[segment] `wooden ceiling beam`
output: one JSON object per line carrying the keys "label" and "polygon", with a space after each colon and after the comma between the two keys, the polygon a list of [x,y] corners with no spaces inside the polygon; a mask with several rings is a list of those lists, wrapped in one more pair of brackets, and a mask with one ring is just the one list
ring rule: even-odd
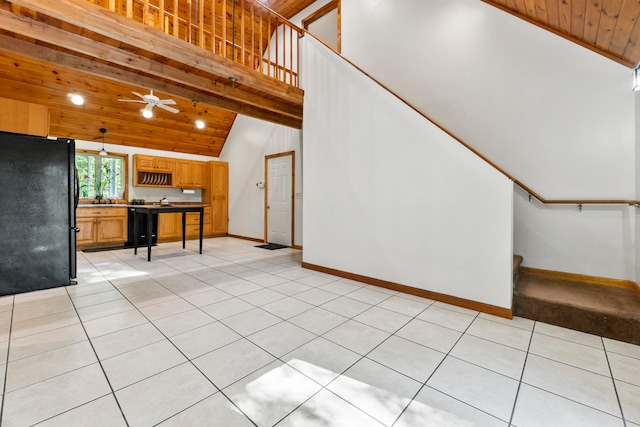
{"label": "wooden ceiling beam", "polygon": [[[137,71],[165,80],[184,85],[223,98],[213,106],[235,112],[247,114],[238,110],[239,105],[247,105],[293,118],[302,120],[302,108],[276,101],[235,88],[208,78],[191,73],[115,47],[100,43],[29,18],[0,10],[0,28],[75,52]],[[73,56],[22,41],[12,42],[5,36],[6,43],[0,43],[9,49],[26,56],[60,65],[67,65],[76,68],[80,62],[86,68],[82,71],[89,72],[100,63],[93,62],[89,64],[84,61],[74,61]],[[234,103],[224,102],[225,100],[238,101]]]}
{"label": "wooden ceiling beam", "polygon": [[93,61],[6,36],[0,34],[0,52],[16,53],[36,60],[51,63],[115,81],[149,89],[157,90],[173,96],[179,97],[191,101],[196,100],[200,102],[230,111],[295,128],[301,128],[302,118],[294,118],[273,112],[264,110],[238,102],[218,98],[219,97],[168,83],[115,67]]}
{"label": "wooden ceiling beam", "polygon": [[205,72],[225,78],[234,77],[237,81],[236,85],[246,85],[275,97],[298,105],[302,104],[303,94],[302,90],[271,78],[257,71],[219,56],[135,21],[119,15],[84,0],[12,0],[13,3],[52,17],[69,24],[86,29],[119,42],[134,46]]}

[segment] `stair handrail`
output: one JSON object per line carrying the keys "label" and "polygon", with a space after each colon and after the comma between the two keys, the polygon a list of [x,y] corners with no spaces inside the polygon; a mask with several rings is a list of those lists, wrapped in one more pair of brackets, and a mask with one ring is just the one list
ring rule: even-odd
{"label": "stair handrail", "polygon": [[579,205],[592,204],[615,205],[620,204],[634,206],[640,208],[640,200],[628,199],[546,199],[517,179],[469,145],[457,136],[406,100],[347,58],[307,30],[303,29],[304,33],[308,35],[332,51],[361,73],[365,75],[374,82],[399,100],[438,128],[485,162],[524,190],[532,197],[544,204],[574,204]]}

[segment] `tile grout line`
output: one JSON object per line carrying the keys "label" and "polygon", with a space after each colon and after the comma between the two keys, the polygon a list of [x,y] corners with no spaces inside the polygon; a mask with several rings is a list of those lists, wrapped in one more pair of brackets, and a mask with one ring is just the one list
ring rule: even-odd
{"label": "tile grout line", "polygon": [[614,376],[612,370],[611,364],[609,360],[608,353],[604,341],[603,337],[600,337],[602,343],[607,364],[611,378],[612,383],[620,411],[620,414],[623,422],[623,426],[627,426],[626,420],[624,415],[624,411],[622,405]]}
{"label": "tile grout line", "polygon": [[515,397],[512,408],[510,416],[508,423],[509,426],[512,426],[512,424],[519,395],[524,375],[525,370],[527,365],[527,361],[530,353],[531,345],[535,331],[536,322],[535,320],[532,328],[528,346],[526,351],[521,374],[519,379]]}
{"label": "tile grout line", "polygon": [[[405,374],[385,365],[367,357],[373,351],[396,334],[396,333],[410,322],[417,319],[417,317],[432,306],[437,301],[433,301],[424,308],[401,326],[397,328],[395,332],[391,332],[385,331],[376,327],[359,321],[354,319],[354,318],[367,311],[374,307],[382,308],[384,307],[378,307],[379,304],[387,300],[396,295],[397,294],[390,294],[389,297],[381,301],[376,304],[368,304],[372,306],[363,311],[363,312],[349,318],[340,324],[318,336],[332,343],[355,353],[354,351],[340,344],[323,337],[323,335],[340,326],[350,320],[361,324],[381,331],[389,334],[389,336],[375,346],[364,355],[357,354],[361,357],[345,369],[337,376],[335,378],[325,385],[319,384],[322,388],[311,396],[292,411],[276,423],[277,424],[283,421],[286,417],[290,415],[297,410],[297,409],[324,389],[345,402],[351,406],[375,420],[381,423],[381,421],[366,412],[340,396],[327,389],[327,386],[334,382],[336,380],[348,370],[356,364],[365,359],[369,360],[397,373],[410,379],[416,381],[415,379]],[[420,387],[414,396],[411,400],[409,404],[411,403],[423,387],[425,383]],[[392,424],[395,424],[400,417],[406,409],[406,406],[398,416]],[[357,291],[359,289],[356,289],[346,294],[338,296],[341,297],[345,297],[350,293]],[[463,332],[456,342],[457,343],[465,333]],[[394,313],[398,313],[392,310],[388,310]],[[475,316],[476,319],[479,314],[478,312]],[[415,344],[423,346],[423,345],[419,343],[415,343]],[[308,378],[315,382],[316,381],[309,377]],[[316,306],[316,308],[321,308],[320,306]],[[430,347],[424,346],[424,347],[432,349]],[[444,360],[448,354],[442,359]],[[296,371],[295,367],[291,367]],[[357,301],[362,302],[364,301],[354,300]],[[441,361],[438,366],[443,362]],[[437,366],[434,371],[437,370]],[[307,375],[301,372],[305,376]],[[337,312],[333,314],[338,314]],[[468,329],[470,325],[466,328]],[[455,332],[460,332],[459,330]],[[401,336],[397,338],[402,338]],[[302,346],[301,344],[298,348]],[[431,349],[437,351],[439,350]],[[409,340],[407,341],[414,342]]]}
{"label": "tile grout line", "polygon": [[[418,392],[409,402],[409,404],[401,411],[399,416],[395,420],[392,424],[397,424],[400,418],[406,411],[411,402],[414,402],[416,397],[420,391],[424,390],[425,388],[429,388],[433,390],[438,390],[426,384],[429,380],[437,371],[445,360],[449,358],[455,358],[455,356],[452,356],[451,353],[453,349],[465,335],[473,336],[467,333],[468,329],[475,320],[475,319],[479,318],[479,313],[476,313],[475,318],[466,329],[460,336],[443,359],[433,371],[429,376],[425,382],[419,387]],[[329,390],[324,386],[320,383],[320,389],[310,397],[300,404],[294,409],[285,415],[273,424],[280,424],[286,419],[292,415],[295,414],[298,409],[319,393],[324,389],[330,393],[335,397],[337,397],[342,401],[346,402],[346,403],[360,412],[366,414],[367,416],[371,416],[366,412],[361,409],[338,395],[337,395]],[[509,421],[509,425],[513,420],[514,416],[517,402],[519,397],[519,392],[523,383],[523,376],[525,372],[527,360],[529,355],[534,355],[534,353],[530,353],[531,346],[532,344],[533,332],[532,330],[527,351],[525,353],[525,359],[517,389],[515,396],[515,398],[511,412],[511,415]],[[188,277],[193,278],[208,285],[213,289],[218,289],[211,285],[204,281],[191,274],[198,274],[194,272],[197,270],[189,271],[184,271],[180,270],[180,265],[176,263],[174,264],[165,264],[163,259],[158,261],[162,265],[162,269],[166,267],[169,270],[167,274],[171,274],[175,271],[177,273],[185,275],[186,280],[188,275]],[[179,292],[178,287],[175,291],[171,288],[175,287],[172,282],[166,281],[167,285],[166,287],[163,281],[162,283],[156,280],[162,278],[163,273],[158,270],[158,272],[153,271],[150,273],[154,275],[153,279],[150,275],[146,277],[155,283],[156,283],[162,287],[175,295],[180,298],[188,302]],[[364,356],[360,356],[357,360],[343,371],[327,385],[331,384],[334,381],[338,378],[354,365],[359,362],[366,358],[373,351],[385,342],[392,336],[395,336],[395,333],[403,327],[409,322],[417,318],[418,314],[412,319],[405,323],[395,332],[390,333],[390,335],[380,343],[377,345]],[[249,262],[269,262],[264,260],[269,258],[254,259],[251,261],[247,261],[248,258],[250,258],[248,252],[245,258],[240,256],[244,254],[243,252],[237,256],[239,260],[232,260],[234,259],[227,260],[223,260],[230,265],[244,265]],[[138,270],[142,268],[142,264],[138,265],[136,260],[130,264],[132,262],[131,258],[126,259],[124,258],[119,258],[119,256],[114,256],[114,262],[117,260],[118,263],[122,262],[123,264],[133,268],[134,270]],[[259,308],[264,311],[275,316],[276,317],[281,319],[281,322],[276,323],[288,322],[290,324],[299,327],[304,330],[307,330],[291,322],[290,319],[295,316],[291,316],[288,318],[283,318],[263,308],[266,304],[262,304],[261,306],[256,305],[253,303],[248,303],[254,306],[254,308]],[[159,423],[161,423],[181,413],[186,411],[194,406],[199,404],[205,400],[216,394],[215,391],[213,394],[206,397],[202,399],[197,402],[193,403],[176,413],[169,416],[164,420]],[[605,348],[605,350],[609,371],[610,372],[616,394],[622,415],[622,408],[620,398],[616,386],[616,382],[613,378],[612,369],[611,365],[609,362],[608,354]],[[273,286],[266,286],[243,277],[235,276],[235,274],[229,273],[223,273],[229,276],[235,277],[241,280],[257,284],[262,288],[251,292],[256,292],[265,289],[269,289]],[[220,389],[216,388],[221,394],[225,398],[239,410],[251,423],[255,424],[238,406]],[[494,418],[500,419],[484,411],[479,409],[464,401],[458,399],[445,393],[443,394],[464,404],[481,412],[489,415]],[[192,261],[193,262],[197,263],[204,267],[213,268],[216,267],[209,267],[204,263],[207,262],[203,259],[199,260],[189,258],[184,260],[184,261],[189,263],[189,269]],[[310,331],[315,337],[292,350],[284,354],[286,355],[299,348],[320,337],[326,339],[321,335],[316,335],[314,332]],[[350,317],[345,317],[345,322],[349,320],[354,320],[354,321],[376,329],[380,329],[375,326],[369,325],[368,324],[354,319],[360,314]],[[151,321],[145,315],[141,313],[140,308],[134,305],[133,308],[140,312],[145,319],[154,326],[155,330],[159,328],[154,324],[158,319]],[[297,298],[298,294],[292,295],[282,294],[284,298],[291,298],[307,303],[309,302]],[[243,334],[239,334],[241,338],[238,339],[244,338],[255,345],[259,348],[266,352],[261,346],[254,343],[248,337]],[[334,300],[342,297],[349,298],[347,294],[357,291],[357,288],[346,294],[337,294]],[[306,313],[306,312],[315,308],[322,308],[321,306],[313,304],[309,309],[297,314],[296,316],[300,314]],[[247,376],[252,374],[268,365],[267,364],[245,376],[240,379],[235,381],[232,384],[236,383],[241,380]],[[238,299],[244,301],[242,298],[245,294],[239,295],[235,295],[229,294],[231,298]],[[316,285],[310,285],[304,284],[307,286],[311,286],[312,289],[318,289],[328,284]],[[216,322],[220,322],[222,325],[227,326],[222,321],[212,316],[205,312],[209,316]],[[171,338],[170,338],[161,331],[160,330],[160,334],[172,344]],[[280,357],[274,357],[274,359],[286,364],[284,361],[284,355]],[[409,376],[401,373],[381,363],[381,365],[402,375],[404,375],[410,378]],[[381,302],[372,305],[367,309],[363,313],[369,310],[373,307],[377,307]],[[201,374],[215,386],[211,380],[205,375],[196,367]],[[104,276],[108,275],[105,269],[105,273],[99,270],[96,271]],[[432,306],[434,302],[433,302],[421,311],[422,312]],[[5,381],[4,386],[6,390],[7,372],[5,372]],[[251,268],[257,271],[261,271],[260,268],[255,268],[246,266],[247,268]],[[81,321],[86,336],[88,337],[87,332],[82,321]],[[287,262],[292,262],[283,258],[283,266]],[[293,282],[297,282],[297,279],[287,279],[288,281]],[[225,250],[231,254],[232,248],[228,248]],[[266,273],[275,276],[279,275],[276,273],[272,273],[266,272]],[[0,407],[0,418],[2,415],[3,407]],[[115,290],[116,290],[120,293],[122,293],[119,289],[114,286]],[[8,351],[7,358],[7,365],[8,367],[9,353]],[[199,310],[203,311],[201,307],[193,307]],[[15,313],[12,310],[12,324],[13,322],[13,317]],[[334,343],[340,347],[347,348],[339,344]],[[188,361],[193,364],[189,358],[185,356]],[[334,329],[343,324],[344,322],[333,328]],[[126,301],[130,302],[128,298],[124,297]],[[433,323],[425,319],[424,321],[429,323]],[[496,322],[491,319],[484,319],[494,322]],[[71,296],[67,290],[68,297],[72,297]],[[174,315],[164,317],[162,318],[168,318]],[[280,264],[273,264],[274,266],[278,266]],[[433,324],[440,326],[437,322]],[[190,257],[193,255],[189,254],[190,255],[184,255]],[[221,292],[227,292],[221,289],[220,289]],[[260,329],[263,330],[269,328],[270,326],[266,328]],[[193,328],[188,331],[190,331],[198,328]],[[259,332],[260,331],[255,331],[251,334]],[[160,372],[167,371],[169,369],[166,369]],[[116,395],[115,394],[112,388],[112,394]],[[355,300],[359,302],[363,302],[365,301]],[[76,310],[76,315],[78,315],[77,308]],[[623,420],[626,426],[626,421],[624,421],[624,415]],[[299,261],[292,261],[298,263],[299,265]],[[179,315],[181,313],[176,313],[175,315]],[[569,340],[565,340],[568,341],[573,342],[575,341]],[[586,344],[578,343],[577,344],[585,345]],[[184,355],[178,348],[178,351]],[[443,309],[447,309],[446,307],[442,307]],[[488,341],[494,342],[496,341],[489,340]],[[158,375],[161,372],[158,373],[153,375]],[[337,282],[341,279],[336,279]],[[193,358],[195,359],[200,356],[198,356]],[[580,404],[589,407],[588,405]],[[89,263],[93,264],[92,262],[88,261]],[[393,296],[389,296],[388,300],[390,298]],[[479,337],[479,338],[486,339],[486,338]],[[328,340],[332,343],[334,341]],[[144,379],[151,378],[152,377],[148,377]],[[4,398],[2,403],[4,405]],[[294,266],[289,268],[295,268]],[[273,291],[279,293],[279,291]],[[501,323],[500,321],[495,323]],[[423,347],[431,348],[427,346]],[[98,359],[99,363],[100,361],[99,357]],[[103,373],[106,375],[103,369]],[[122,408],[120,408],[120,409],[122,413]],[[270,267],[264,267],[267,268],[272,268]],[[241,273],[235,273],[238,274],[243,274]],[[108,282],[111,283],[110,279]],[[272,354],[270,353],[267,351],[268,354]],[[249,302],[248,300],[244,302]],[[450,311],[455,311],[454,309]],[[338,313],[333,313],[338,315]],[[423,344],[415,343],[421,345]],[[503,345],[505,344],[497,343]],[[572,364],[568,366],[573,366]],[[88,340],[91,342],[91,339]],[[556,360],[552,359],[548,359],[551,360]],[[246,294],[250,294],[250,292]],[[408,340],[412,342],[414,341]],[[331,282],[327,283],[330,284]],[[233,330],[232,328],[229,329]],[[95,354],[95,347],[94,352]],[[75,303],[74,306],[75,309]],[[525,384],[530,385],[526,383]],[[575,402],[580,403],[581,402]],[[126,423],[126,417],[125,420]]]}
{"label": "tile grout line", "polygon": [[[332,343],[352,352],[356,354],[361,357],[356,360],[350,365],[343,370],[332,380],[328,383],[324,385],[319,383],[314,379],[310,377],[306,374],[298,370],[294,367],[290,365],[281,358],[283,356],[277,357],[268,351],[252,341],[247,337],[244,336],[242,337],[255,345],[262,350],[266,352],[282,363],[288,366],[320,386],[319,390],[311,395],[292,410],[285,415],[273,424],[276,426],[314,397],[318,394],[323,390],[325,390],[340,399],[360,412],[379,422],[379,420],[340,396],[327,389],[327,386],[334,382],[338,378],[342,375],[353,366],[361,361],[366,358],[373,361],[375,363],[379,363],[367,358],[366,356],[390,338],[396,334],[394,333],[401,329],[409,322],[414,319],[433,304],[433,302],[428,305],[418,313],[410,320],[399,327],[396,331],[388,334],[390,335],[382,341],[372,349],[365,354],[365,355],[361,355],[346,347],[338,343],[336,343],[322,336],[323,335],[337,328],[350,320],[357,322],[366,326],[372,327],[386,333],[388,333],[387,331],[383,331],[370,325],[355,320],[353,318],[363,313],[359,313],[358,314],[349,318],[341,315],[339,315],[346,318],[345,321],[326,331],[320,335],[292,323],[285,319],[283,321],[298,327],[317,336],[311,340],[304,343],[283,355],[284,356],[302,347],[315,339],[322,338]],[[414,379],[404,374],[399,372],[394,369],[390,368],[385,365],[381,364],[381,366],[385,366],[386,368],[394,371],[401,375],[406,376],[407,378]],[[245,378],[258,370],[257,369],[250,373],[237,380],[233,383],[229,385],[231,385]],[[372,304],[364,303],[371,306],[362,312],[364,313],[372,308],[377,306],[377,304]],[[305,313],[315,308],[322,308],[318,305],[316,305],[311,308],[299,314]],[[341,297],[345,297],[348,293],[347,294],[339,295],[331,301]],[[380,302],[382,302],[392,297],[394,295],[389,295],[389,297]],[[314,289],[318,289],[318,287],[324,285],[313,286]],[[349,293],[354,292],[361,288],[357,288],[350,292]],[[326,310],[334,314],[340,314]],[[261,369],[265,366],[258,368]]]}
{"label": "tile grout line", "polygon": [[[428,382],[433,376],[441,366],[450,354],[452,349],[453,349],[467,332],[475,320],[479,318],[480,312],[477,312],[473,319],[461,334],[456,341],[447,352],[431,373],[423,383],[411,400],[408,405],[404,408],[391,425],[395,425],[400,419],[410,405],[425,387],[433,388],[427,385]],[[499,419],[493,415],[488,413],[481,409],[471,405],[467,402],[463,402],[456,398],[440,391],[436,389],[435,390],[467,405],[477,410],[487,414],[497,419]],[[424,309],[421,313],[425,311],[434,304],[435,304],[436,300],[430,306]]]}
{"label": "tile grout line", "polygon": [[[65,288],[72,304],[74,308],[75,313],[78,318],[89,343],[106,380],[109,387],[120,412],[126,425],[129,426],[129,423],[123,411],[119,401],[112,386],[111,382],[108,377],[100,359],[96,351],[92,341],[77,310],[76,306],[67,289]],[[103,273],[99,273],[106,279],[111,283],[104,275]]]}
{"label": "tile grout line", "polygon": [[[163,422],[190,408],[195,405],[219,392],[232,404],[236,407],[238,411],[244,415],[250,422],[257,426],[257,424],[223,392],[223,390],[216,386],[216,384],[204,374],[186,354],[176,346],[173,342],[163,331],[159,329],[155,323],[151,320],[134,304],[129,300],[127,296],[123,294],[118,288],[114,286],[123,296],[128,302],[132,304],[135,308],[147,321],[150,324],[186,359],[186,361],[175,366],[165,369],[150,376],[142,379],[126,386],[125,388],[158,375],[183,364],[188,363],[196,369],[208,382],[212,384],[217,391],[210,395],[172,415],[166,419],[160,422]],[[175,295],[179,298],[184,300],[195,308],[213,318],[215,321],[220,322],[220,321],[207,313],[202,311],[200,307],[193,306],[193,304],[183,298],[179,295],[167,288],[159,282],[158,283],[155,279],[151,279],[155,282],[169,291]],[[243,336],[241,338],[232,342],[236,342],[245,337]],[[108,378],[105,371],[105,375],[108,381]],[[100,360],[96,353],[96,356],[100,362]],[[173,269],[177,271],[175,268],[171,267]],[[231,344],[229,343],[224,346]],[[120,406],[118,401],[119,408]],[[204,353],[206,354],[210,352]],[[201,357],[201,355],[197,357]],[[261,369],[262,367],[258,368]]]}
{"label": "tile grout line", "polygon": [[3,380],[2,393],[2,401],[0,404],[0,425],[2,425],[4,417],[4,411],[6,396],[6,389],[9,367],[9,361],[11,341],[11,337],[13,329],[13,318],[15,306],[15,295],[12,296],[11,314],[9,332],[7,340],[7,352],[5,364],[5,371]]}

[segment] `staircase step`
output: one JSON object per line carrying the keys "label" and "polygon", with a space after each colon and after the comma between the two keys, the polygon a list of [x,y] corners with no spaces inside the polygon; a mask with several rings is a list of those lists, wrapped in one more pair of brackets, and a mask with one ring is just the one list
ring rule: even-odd
{"label": "staircase step", "polygon": [[523,257],[519,255],[514,255],[513,258],[513,282],[515,283],[519,275],[519,268],[523,261]]}
{"label": "staircase step", "polygon": [[630,343],[640,345],[640,295],[637,286],[613,286],[559,278],[527,272],[521,272],[514,289],[513,310],[514,315]]}

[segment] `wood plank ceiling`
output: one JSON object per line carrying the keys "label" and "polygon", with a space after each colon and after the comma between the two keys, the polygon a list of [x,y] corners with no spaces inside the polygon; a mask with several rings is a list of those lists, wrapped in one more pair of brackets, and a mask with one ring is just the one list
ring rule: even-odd
{"label": "wood plank ceiling", "polygon": [[631,68],[637,67],[640,62],[640,0],[482,0],[485,2],[557,34]]}
{"label": "wood plank ceiling", "polygon": [[[302,120],[302,91],[235,62],[218,56],[137,22],[129,20],[84,0],[0,0],[0,97],[41,104],[50,108],[50,135],[86,140],[103,141],[98,128],[107,128],[105,139],[107,143],[213,156],[219,155],[237,113],[299,128]],[[144,94],[151,90],[162,99],[173,98],[180,112],[175,114],[154,108],[154,117],[148,120],[139,113],[144,104],[119,102],[118,99],[134,99],[133,91]],[[277,0],[278,11],[291,17],[314,0]],[[68,96],[73,93],[83,94],[86,100],[83,106],[72,105]],[[206,128],[199,131],[194,125],[196,119],[205,120]],[[234,84],[229,79],[230,75],[238,80]]]}

